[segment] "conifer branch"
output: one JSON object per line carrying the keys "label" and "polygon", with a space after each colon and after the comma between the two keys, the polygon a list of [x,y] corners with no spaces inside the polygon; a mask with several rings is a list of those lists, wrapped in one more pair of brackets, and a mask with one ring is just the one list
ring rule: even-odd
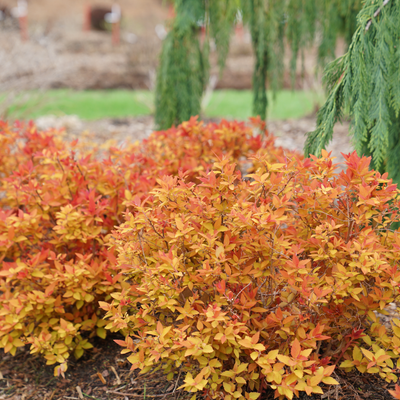
{"label": "conifer branch", "polygon": [[[321,151],[331,140],[335,123],[340,120],[341,115],[347,110],[352,121],[350,130],[357,153],[372,158],[370,167],[382,173],[387,172],[394,183],[400,184],[400,160],[398,156],[400,152],[400,68],[400,48],[397,44],[400,33],[400,0],[381,0],[378,8],[376,0],[365,0],[363,7],[358,16],[357,28],[347,53],[328,66],[325,71],[325,80],[329,94],[326,102],[319,112],[316,130],[308,134],[305,149],[305,155],[313,154],[319,155]],[[371,35],[364,35],[365,31],[369,29],[378,15],[382,18],[382,13],[386,22],[376,25],[377,34]]]}
{"label": "conifer branch", "polygon": [[[391,0],[384,0],[381,7],[376,10],[373,16],[375,19],[380,13],[382,8],[386,6],[389,2]],[[370,27],[372,24],[372,19],[373,18],[369,19],[366,25],[365,31],[368,31]]]}

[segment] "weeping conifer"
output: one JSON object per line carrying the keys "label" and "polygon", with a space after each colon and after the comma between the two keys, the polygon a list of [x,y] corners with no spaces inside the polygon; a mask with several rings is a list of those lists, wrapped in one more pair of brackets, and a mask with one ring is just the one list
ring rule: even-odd
{"label": "weeping conifer", "polygon": [[[224,65],[229,46],[230,35],[237,10],[234,0],[215,0],[211,1],[187,0],[175,0],[175,7],[176,17],[173,22],[171,29],[164,42],[157,77],[155,106],[156,104],[155,121],[157,126],[163,130],[188,119],[192,116],[200,113],[202,96],[207,83],[209,68],[209,41],[210,37],[214,39],[218,51],[220,68]],[[201,45],[199,35],[201,25],[205,26],[207,39]]]}
{"label": "weeping conifer", "polygon": [[357,29],[353,36],[348,52],[327,66],[324,74],[329,93],[328,99],[318,114],[317,129],[308,134],[304,154],[319,154],[332,138],[334,124],[340,120],[344,112],[348,112],[351,119],[351,132],[356,150],[359,155],[372,156],[372,167],[382,172],[389,172],[389,176],[396,182],[400,183],[400,68],[400,0],[366,0],[357,18]]}
{"label": "weeping conifer", "polygon": [[355,18],[361,7],[361,0],[328,0],[324,1],[314,0],[241,0],[241,7],[245,21],[250,29],[255,57],[255,64],[253,76],[253,115],[260,115],[262,119],[266,119],[267,106],[266,83],[275,92],[282,87],[284,70],[285,42],[289,44],[291,51],[290,69],[292,77],[292,86],[295,82],[296,70],[299,53],[316,44],[316,38],[319,34],[321,38],[319,45],[318,58],[321,65],[328,59],[333,58],[337,40],[340,35],[344,36],[348,44],[355,29]]}
{"label": "weeping conifer", "polygon": [[285,9],[280,1],[270,1],[268,6],[264,0],[242,0],[241,5],[245,23],[249,25],[255,57],[255,63],[253,75],[253,111],[254,115],[260,115],[261,119],[266,119],[267,101],[266,86],[267,80],[269,77],[274,90],[278,88],[282,85],[283,71],[284,33],[284,16]]}
{"label": "weeping conifer", "polygon": [[182,121],[187,120],[192,116],[194,111],[200,109],[201,97],[207,80],[208,59],[205,48],[201,48],[198,33],[199,29],[198,22],[204,15],[203,3],[195,0],[189,1],[182,0],[176,3],[177,14],[172,27],[164,42],[157,78],[155,103],[156,107],[155,122],[161,128],[169,127]]}
{"label": "weeping conifer", "polygon": [[[337,38],[341,34],[350,39],[355,29],[354,19],[361,6],[361,0],[198,0],[175,0],[176,18],[164,44],[157,78],[156,99],[156,122],[160,128],[166,128],[200,113],[201,99],[208,78],[208,40],[214,39],[219,56],[219,65],[223,67],[229,47],[229,40],[235,21],[235,17],[239,12],[243,17],[243,22],[249,26],[255,58],[253,77],[253,114],[266,118],[267,104],[266,84],[274,91],[282,87],[284,67],[285,42],[289,43],[292,53],[290,69],[294,80],[298,55],[306,48],[314,45],[317,34],[321,36],[319,47],[319,58],[321,62],[333,56]],[[199,41],[198,27],[199,22],[206,24],[207,38],[202,48]]]}

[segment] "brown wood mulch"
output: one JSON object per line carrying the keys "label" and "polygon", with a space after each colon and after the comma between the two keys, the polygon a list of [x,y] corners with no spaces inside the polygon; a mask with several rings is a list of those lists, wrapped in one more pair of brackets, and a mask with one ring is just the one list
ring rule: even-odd
{"label": "brown wood mulch", "polygon": [[[122,400],[141,399],[183,400],[190,399],[191,395],[177,389],[183,382],[167,381],[166,377],[160,372],[140,376],[137,371],[130,371],[130,365],[125,356],[120,354],[121,348],[111,340],[103,341],[99,339],[94,341],[95,347],[79,361],[71,361],[64,378],[57,378],[53,376],[53,366],[46,366],[42,357],[30,355],[27,349],[20,351],[13,357],[0,351],[0,400],[56,400],[60,399],[83,400]],[[388,400],[392,398],[387,389],[394,389],[394,384],[389,384],[375,375],[361,374],[357,372],[347,374],[342,371],[338,371],[333,374],[335,378],[341,385],[322,388],[325,395],[314,395],[308,396],[304,393],[300,394],[300,400]],[[263,394],[260,400],[274,400],[274,393],[270,391]]]}

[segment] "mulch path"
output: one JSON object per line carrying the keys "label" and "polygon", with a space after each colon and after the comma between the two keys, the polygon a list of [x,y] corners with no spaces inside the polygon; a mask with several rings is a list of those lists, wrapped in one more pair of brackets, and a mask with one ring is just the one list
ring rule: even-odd
{"label": "mulch path", "polygon": [[[151,373],[139,376],[138,371],[130,371],[130,363],[126,360],[127,356],[120,354],[121,348],[112,341],[118,337],[114,335],[106,340],[93,339],[94,348],[86,353],[79,361],[70,360],[70,364],[64,378],[60,377],[54,377],[53,372],[54,366],[46,366],[43,357],[30,355],[28,349],[20,350],[14,358],[0,350],[0,400],[54,400],[63,399],[80,400],[84,399],[103,400],[157,399],[168,400],[189,400],[192,395],[176,389],[184,382],[168,381],[162,372]],[[339,370],[332,375],[339,381],[340,385],[336,386],[324,387],[324,395],[314,395],[308,396],[304,393],[300,394],[300,400],[387,400],[392,398],[387,389],[394,389],[394,384],[389,384],[375,375],[361,374],[357,372],[347,373]],[[274,391],[269,391],[261,396],[260,400],[274,400]]]}

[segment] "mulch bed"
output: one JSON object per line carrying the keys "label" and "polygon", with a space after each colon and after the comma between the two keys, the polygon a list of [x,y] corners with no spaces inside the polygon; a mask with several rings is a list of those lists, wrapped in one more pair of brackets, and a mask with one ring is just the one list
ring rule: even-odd
{"label": "mulch bed", "polygon": [[96,400],[127,399],[150,399],[181,400],[189,398],[187,394],[176,390],[177,382],[167,380],[162,371],[151,374],[139,375],[138,371],[130,371],[130,363],[126,360],[127,356],[120,354],[121,349],[109,336],[108,340],[93,339],[94,348],[85,355],[79,361],[74,361],[73,356],[69,361],[69,367],[64,378],[54,377],[54,366],[47,366],[43,357],[30,355],[28,349],[21,350],[14,358],[0,350],[0,400],[25,400],[92,399]]}
{"label": "mulch bed", "polygon": [[[54,366],[46,366],[42,357],[30,355],[28,349],[22,350],[13,357],[0,351],[0,400],[47,400],[70,399],[117,400],[144,399],[183,400],[190,399],[191,395],[181,391],[176,390],[183,382],[168,381],[161,371],[151,374],[139,375],[137,371],[130,371],[130,365],[125,356],[120,354],[121,348],[112,341],[116,336],[106,340],[94,339],[94,348],[78,361],[71,360],[64,378],[56,378],[53,374]],[[308,396],[304,393],[299,394],[301,400],[388,400],[392,398],[387,389],[394,389],[394,384],[389,384],[375,375],[361,374],[356,371],[349,374],[339,370],[332,375],[339,381],[340,386],[323,387],[324,395],[314,395]],[[260,400],[273,400],[275,394],[271,391],[263,394]]]}

